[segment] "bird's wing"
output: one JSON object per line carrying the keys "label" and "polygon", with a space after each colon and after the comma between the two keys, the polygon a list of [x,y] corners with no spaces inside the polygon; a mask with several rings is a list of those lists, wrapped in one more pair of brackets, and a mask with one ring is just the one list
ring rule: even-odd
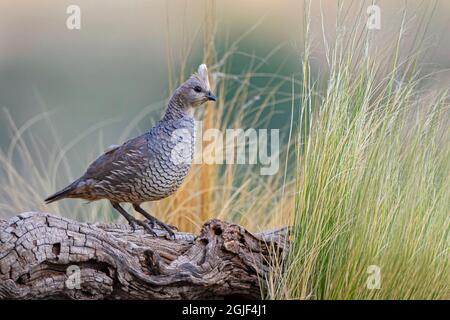
{"label": "bird's wing", "polygon": [[147,144],[147,139],[146,135],[142,135],[127,141],[121,145],[111,146],[106,151],[90,164],[83,178],[88,179],[102,180],[108,177],[115,176],[119,177],[121,176],[125,179],[127,179],[127,175],[135,174],[135,169],[142,165],[151,158]]}

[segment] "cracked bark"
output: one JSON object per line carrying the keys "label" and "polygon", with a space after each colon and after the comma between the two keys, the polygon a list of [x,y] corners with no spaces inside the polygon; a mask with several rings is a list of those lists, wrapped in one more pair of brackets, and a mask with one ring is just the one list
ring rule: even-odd
{"label": "cracked bark", "polygon": [[46,213],[28,212],[19,215],[7,221],[0,220],[0,299],[217,299],[231,297],[256,299],[261,297],[261,281],[269,271],[271,257],[285,255],[288,242],[288,228],[253,235],[240,226],[214,219],[205,223],[199,235],[177,232],[175,239],[166,239],[163,231],[157,230],[158,238],[147,234],[141,228],[133,232],[127,225],[113,224],[94,224],[82,223]]}

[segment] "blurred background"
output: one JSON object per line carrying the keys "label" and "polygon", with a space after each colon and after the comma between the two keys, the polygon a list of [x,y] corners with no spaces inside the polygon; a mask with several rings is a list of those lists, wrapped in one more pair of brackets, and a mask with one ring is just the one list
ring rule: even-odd
{"label": "blurred background", "polygon": [[[22,129],[41,145],[58,143],[64,151],[65,158],[54,171],[61,173],[63,165],[69,166],[74,177],[80,176],[90,161],[109,145],[120,143],[150,128],[161,116],[171,89],[197,67],[204,59],[204,35],[212,17],[215,26],[214,33],[215,53],[218,60],[225,56],[233,43],[236,47],[225,71],[220,64],[211,70],[233,78],[246,73],[249,64],[258,64],[257,75],[249,78],[249,93],[244,100],[234,101],[234,107],[246,106],[249,101],[255,102],[249,107],[257,109],[262,106],[254,98],[265,94],[268,88],[276,88],[276,99],[271,100],[270,107],[276,111],[266,126],[280,128],[283,139],[288,136],[291,107],[291,78],[301,78],[301,59],[303,1],[297,0],[187,1],[140,0],[126,1],[89,0],[66,1],[45,0],[37,1],[0,0],[0,148],[7,151],[11,142],[11,123]],[[428,47],[424,60],[426,72],[439,71],[435,80],[426,85],[440,87],[449,87],[450,43],[447,39],[450,26],[450,1],[441,1],[435,5],[433,18],[429,23],[426,43]],[[312,70],[317,76],[325,62],[323,36],[332,42],[335,32],[337,1],[325,0],[312,2],[312,39],[314,55]],[[374,31],[373,36],[376,49],[382,51],[384,42],[397,35],[406,1],[377,1],[381,9],[381,30]],[[429,1],[407,1],[405,41],[401,54],[409,55],[408,40],[413,41],[421,21],[417,14],[424,8],[430,9]],[[67,7],[76,3],[81,9],[81,30],[70,30],[66,27]],[[227,109],[227,97],[240,88],[241,82],[236,81],[226,88],[223,107]],[[68,183],[68,176],[62,176],[48,188],[60,188]],[[350,20],[357,15],[358,6],[353,6],[345,15]],[[242,127],[251,125],[243,121]],[[39,190],[43,197],[47,191]],[[17,159],[16,166],[22,165]]]}
{"label": "blurred background", "polygon": [[[190,39],[198,39],[193,48],[190,71],[194,71],[202,59],[201,28],[205,20],[205,1],[168,1],[162,0],[140,1],[109,1],[105,0],[89,1],[30,1],[0,0],[0,107],[8,109],[18,126],[44,110],[55,111],[51,118],[62,141],[67,141],[81,132],[107,119],[116,121],[104,126],[105,144],[116,142],[126,124],[146,106],[153,105],[155,113],[144,119],[140,130],[149,126],[161,113],[168,94],[168,50],[170,50],[176,67],[180,62],[180,53]],[[218,53],[227,51],[226,45],[255,27],[239,44],[239,51],[262,58],[275,47],[284,45],[262,68],[259,72],[276,72],[288,76],[299,72],[298,51],[303,1],[296,0],[265,1],[261,0],[226,1],[220,0],[216,2],[217,37],[216,42]],[[430,67],[450,68],[450,41],[446,41],[450,27],[450,1],[440,1],[431,24],[429,36],[435,39],[429,43],[434,47],[427,54],[425,58]],[[382,18],[378,38],[381,44],[400,23],[399,18],[406,1],[379,1]],[[319,10],[321,4],[324,10],[324,23],[332,38],[337,1],[333,0],[313,1],[313,27],[320,27],[321,22]],[[66,25],[66,9],[71,3],[81,7],[81,30],[67,30]],[[243,54],[233,57],[232,72],[239,73],[248,61]],[[0,128],[0,146],[7,146],[9,142],[7,126],[2,121]],[[412,12],[426,1],[408,1],[408,6]],[[419,21],[412,20],[407,31],[410,36],[414,37],[414,27]],[[318,40],[317,52],[322,51]],[[448,72],[445,76],[448,85]],[[321,33],[312,33],[318,37]]]}

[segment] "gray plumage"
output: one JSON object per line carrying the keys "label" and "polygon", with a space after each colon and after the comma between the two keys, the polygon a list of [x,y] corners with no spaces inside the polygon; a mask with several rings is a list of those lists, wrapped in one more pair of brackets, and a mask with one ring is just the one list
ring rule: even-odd
{"label": "gray plumage", "polygon": [[193,108],[201,105],[207,101],[216,99],[210,90],[206,65],[201,65],[197,73],[193,75],[175,91],[169,101],[165,115],[156,125],[143,135],[129,140],[119,146],[113,146],[91,163],[84,175],[62,190],[44,200],[48,203],[65,198],[79,198],[93,201],[101,199],[109,199],[111,203],[128,221],[134,227],[139,224],[153,234],[149,225],[132,217],[120,206],[121,202],[132,203],[135,209],[150,220],[150,226],[153,227],[155,222],[164,228],[173,236],[171,228],[144,211],[139,205],[144,202],[158,200],[168,197],[178,189],[189,172],[193,158],[195,142],[195,124],[193,116]]}

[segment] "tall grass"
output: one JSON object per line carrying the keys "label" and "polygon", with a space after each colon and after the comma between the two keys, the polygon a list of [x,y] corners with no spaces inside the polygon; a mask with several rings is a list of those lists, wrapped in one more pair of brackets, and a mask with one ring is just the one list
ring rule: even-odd
{"label": "tall grass", "polygon": [[[381,56],[371,52],[370,32],[361,24],[353,25],[351,29],[340,28],[334,44],[328,45],[328,71],[326,80],[321,84],[314,81],[311,72],[310,43],[307,36],[302,60],[304,79],[302,106],[299,117],[304,125],[298,135],[298,167],[294,233],[290,254],[283,266],[275,266],[273,278],[269,278],[269,298],[310,299],[450,299],[450,262],[449,258],[450,238],[450,221],[449,216],[450,190],[449,96],[446,92],[424,93],[421,89],[422,79],[418,66],[419,46],[400,61],[399,52],[402,41],[403,22],[396,43],[383,47],[389,55]],[[380,271],[378,285],[368,286],[375,276],[372,268]],[[309,33],[310,17],[305,16],[305,32]]]}

